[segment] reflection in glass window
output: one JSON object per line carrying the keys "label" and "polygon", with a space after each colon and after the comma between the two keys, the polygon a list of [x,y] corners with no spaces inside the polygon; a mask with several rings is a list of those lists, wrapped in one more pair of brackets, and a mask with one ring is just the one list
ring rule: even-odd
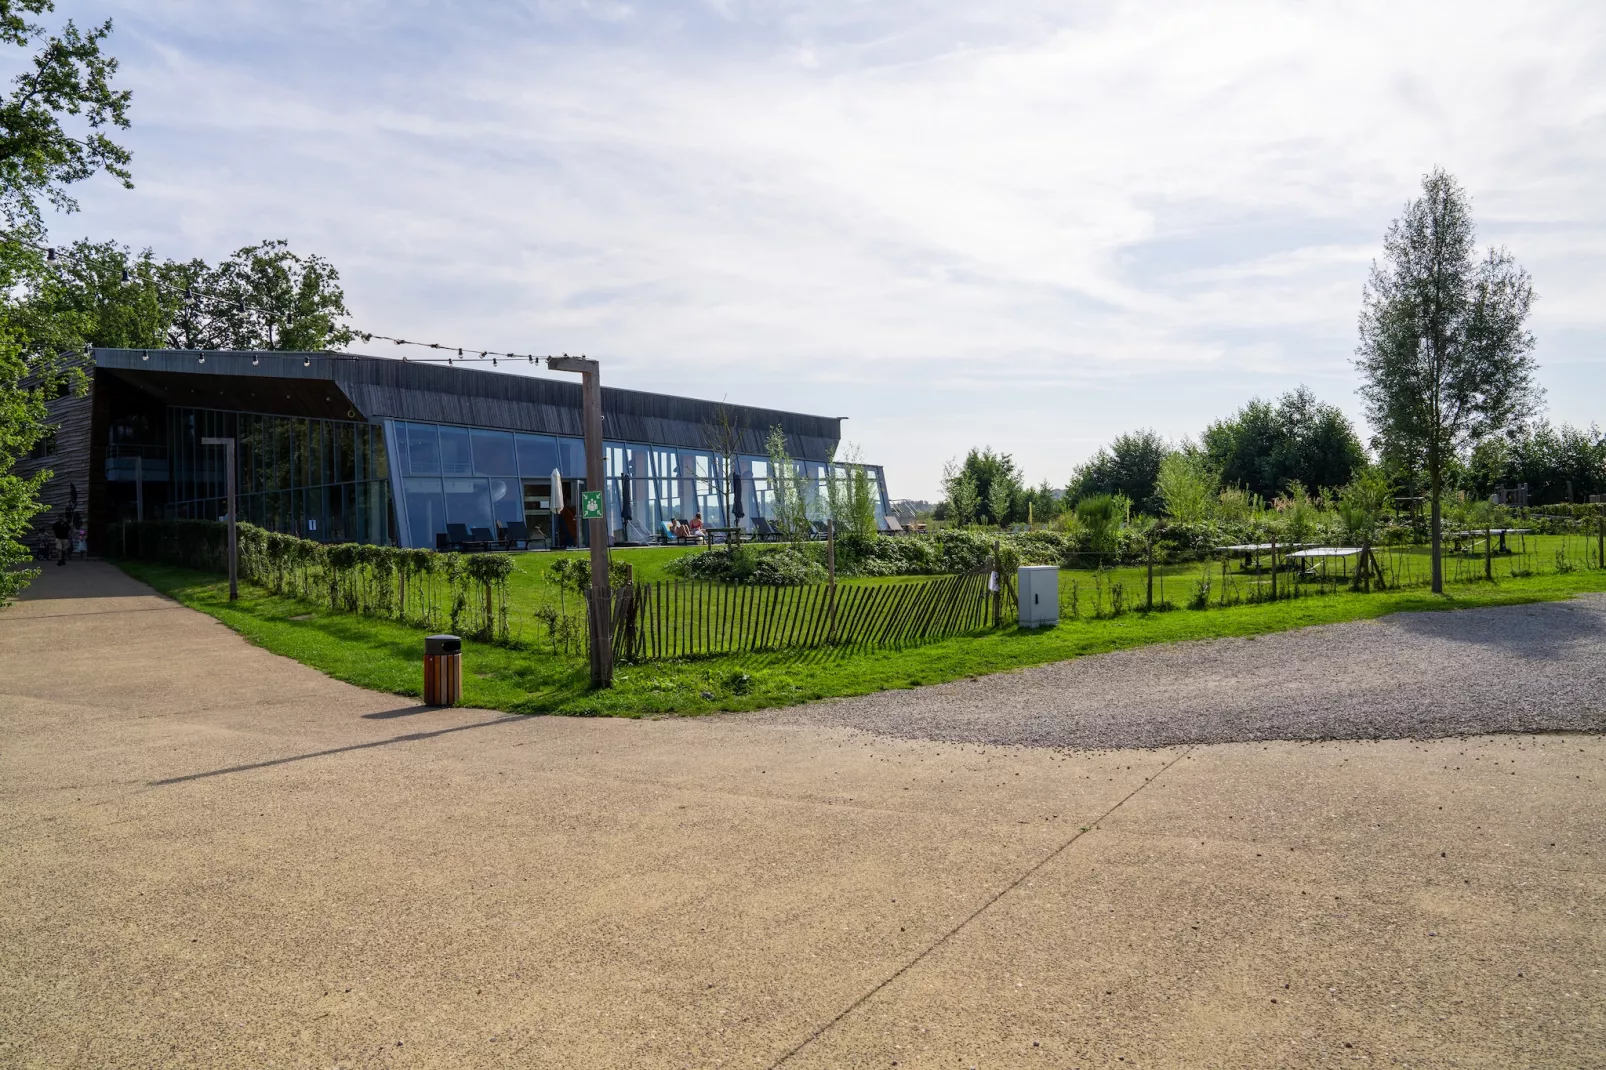
{"label": "reflection in glass window", "polygon": [[489,480],[481,478],[458,478],[448,477],[442,480],[445,495],[447,522],[465,525],[471,532],[475,528],[492,529],[492,519],[489,494]]}
{"label": "reflection in glass window", "polygon": [[519,474],[525,479],[548,479],[552,471],[559,467],[556,440],[550,436],[519,434],[515,438]]}
{"label": "reflection in glass window", "polygon": [[434,548],[436,544],[436,533],[444,534],[446,530],[446,515],[440,480],[436,478],[407,478],[403,480],[408,529],[408,544],[413,547]]}
{"label": "reflection in glass window", "polygon": [[475,474],[486,476],[514,476],[518,471],[514,454],[513,435],[508,432],[484,430],[472,430],[471,436]]}
{"label": "reflection in glass window", "polygon": [[403,423],[397,425],[402,444],[401,448],[406,459],[402,474],[417,476],[440,475],[439,445],[436,426],[431,424]]}
{"label": "reflection in glass window", "polygon": [[560,456],[560,467],[563,477],[584,478],[586,474],[584,443],[582,439],[561,437],[556,440]]}
{"label": "reflection in glass window", "polygon": [[438,427],[440,441],[441,473],[446,476],[473,475],[473,465],[468,431],[466,428],[442,425]]}
{"label": "reflection in glass window", "polygon": [[520,480],[510,477],[490,477],[489,482],[489,492],[493,517],[498,526],[504,526],[511,522],[524,520],[524,504]]}

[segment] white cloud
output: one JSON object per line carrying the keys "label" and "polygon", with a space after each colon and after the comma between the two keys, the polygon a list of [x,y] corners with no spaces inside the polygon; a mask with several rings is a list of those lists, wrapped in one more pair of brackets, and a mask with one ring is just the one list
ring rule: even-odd
{"label": "white cloud", "polygon": [[[1269,394],[1303,380],[1355,411],[1348,368],[1359,289],[1384,228],[1431,165],[1449,166],[1472,192],[1488,240],[1506,243],[1531,270],[1542,294],[1535,331],[1600,383],[1606,225],[1598,193],[1606,174],[1606,13],[1590,4],[1411,3],[1037,5],[721,3],[652,6],[549,0],[502,7],[148,0],[117,6],[80,0],[62,8],[82,22],[114,12],[124,79],[135,88],[136,193],[95,189],[64,228],[154,245],[161,254],[218,256],[238,244],[281,235],[340,264],[357,318],[370,329],[520,349],[582,350],[607,357],[616,382],[853,416],[850,434],[887,465],[896,491],[931,494],[942,459],[986,438],[1056,482],[1104,436],[1138,424],[1191,433],[1253,391]],[[1570,389],[1557,415],[1585,420],[1587,402]]]}

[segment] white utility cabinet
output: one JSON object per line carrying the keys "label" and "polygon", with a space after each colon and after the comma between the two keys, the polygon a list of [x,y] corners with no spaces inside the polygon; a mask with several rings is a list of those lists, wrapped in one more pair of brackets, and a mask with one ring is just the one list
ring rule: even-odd
{"label": "white utility cabinet", "polygon": [[1022,566],[1017,571],[1017,587],[1019,602],[1019,626],[1025,628],[1057,625],[1059,617],[1058,566]]}

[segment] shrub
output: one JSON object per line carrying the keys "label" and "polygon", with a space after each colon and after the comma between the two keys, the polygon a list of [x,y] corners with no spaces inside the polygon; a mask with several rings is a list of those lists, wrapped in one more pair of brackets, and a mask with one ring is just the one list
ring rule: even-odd
{"label": "shrub", "polygon": [[[483,640],[508,641],[507,584],[514,565],[507,555],[485,554],[464,555],[359,544],[323,544],[241,523],[237,525],[239,578],[278,594],[327,603],[332,611],[409,621],[430,628],[448,627]],[[226,570],[226,524],[214,521],[178,520],[127,524],[129,556],[215,572]]]}

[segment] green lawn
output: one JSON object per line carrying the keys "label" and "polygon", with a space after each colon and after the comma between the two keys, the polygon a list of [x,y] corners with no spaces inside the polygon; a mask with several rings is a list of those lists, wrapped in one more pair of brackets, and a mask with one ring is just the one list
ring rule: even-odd
{"label": "green lawn", "polygon": [[[750,709],[927,684],[1159,642],[1262,634],[1310,625],[1368,618],[1393,612],[1450,609],[1564,598],[1580,592],[1606,590],[1606,571],[1586,569],[1513,578],[1511,559],[1496,559],[1495,582],[1454,583],[1442,598],[1421,589],[1365,594],[1336,591],[1287,601],[1092,619],[1092,573],[1062,571],[1062,604],[1076,584],[1080,616],[1036,633],[1010,629],[895,651],[814,651],[737,655],[620,666],[611,692],[589,692],[584,661],[542,650],[532,609],[559,596],[545,578],[554,554],[521,555],[510,588],[511,618],[525,645],[514,648],[464,642],[464,704],[529,713],[638,716]],[[226,584],[213,574],[139,562],[125,562],[125,571],[183,603],[222,621],[258,645],[363,687],[412,696],[422,694],[421,629],[335,613],[321,606],[243,587],[237,604],[226,602]],[[668,578],[663,567],[685,549],[641,548],[614,551],[635,566],[637,581]],[[1203,567],[1195,563],[1158,569],[1169,601],[1184,605]],[[1127,587],[1130,605],[1141,599],[1145,570],[1128,568],[1103,574]],[[1482,573],[1480,560],[1451,575]],[[1233,579],[1244,585],[1261,581],[1252,575]]]}

